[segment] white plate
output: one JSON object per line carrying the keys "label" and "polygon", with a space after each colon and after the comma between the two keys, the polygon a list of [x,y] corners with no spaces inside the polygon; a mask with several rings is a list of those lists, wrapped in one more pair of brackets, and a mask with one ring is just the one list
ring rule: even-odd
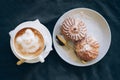
{"label": "white plate", "polygon": [[[88,66],[96,63],[102,59],[104,57],[108,50],[111,42],[111,32],[109,26],[107,22],[102,15],[101,15],[97,12],[93,10],[86,8],[75,8],[77,9],[73,9],[67,12],[60,17],[56,24],[54,28],[53,35],[53,40],[54,46],[58,54],[62,59],[70,64],[77,66]],[[85,22],[87,28],[88,34],[89,34],[95,37],[98,41],[100,45],[99,54],[97,58],[93,60],[88,62],[85,64],[81,63],[80,59],[78,58],[74,52],[74,51],[68,49],[64,47],[59,45],[56,41],[56,35],[59,34],[60,34],[60,29],[61,25],[65,18],[70,17],[68,16],[73,17],[78,17],[83,21]]]}

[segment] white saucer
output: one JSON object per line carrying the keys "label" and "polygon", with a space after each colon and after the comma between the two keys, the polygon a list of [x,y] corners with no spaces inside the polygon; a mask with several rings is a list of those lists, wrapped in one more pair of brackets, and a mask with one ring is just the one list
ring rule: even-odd
{"label": "white saucer", "polygon": [[[110,46],[111,40],[111,32],[108,24],[104,17],[97,12],[93,10],[86,8],[75,8],[77,9],[73,9],[67,12],[60,17],[56,24],[54,28],[53,35],[53,40],[54,46],[58,54],[63,60],[72,65],[79,66],[88,66],[96,63],[102,59],[104,57],[108,50]],[[65,18],[67,18],[68,17],[78,17],[83,21],[85,22],[87,28],[88,34],[89,34],[95,37],[98,41],[100,45],[99,54],[97,58],[84,64],[82,63],[81,62],[79,58],[78,58],[74,52],[75,51],[65,49],[65,47],[59,45],[56,41],[56,35],[59,34],[60,34],[60,29],[61,25]]]}
{"label": "white saucer", "polygon": [[[14,44],[13,41],[15,35],[17,31],[18,31],[23,28],[27,26],[32,26],[34,28],[38,29],[40,31],[44,38],[46,46],[45,50],[48,50],[45,52],[44,50],[44,52],[40,54],[43,58],[44,60],[46,58],[52,49],[52,39],[51,35],[49,31],[46,27],[45,25],[44,27],[44,25],[40,23],[38,19],[34,20],[36,21],[30,21],[24,22],[17,26],[14,30],[10,31],[10,33],[9,33],[11,36],[10,42],[11,48],[15,56],[19,59],[21,59],[21,58],[18,54],[17,52],[16,54],[16,52],[13,45]],[[30,60],[25,60],[26,63],[36,63],[41,61],[37,58]]]}

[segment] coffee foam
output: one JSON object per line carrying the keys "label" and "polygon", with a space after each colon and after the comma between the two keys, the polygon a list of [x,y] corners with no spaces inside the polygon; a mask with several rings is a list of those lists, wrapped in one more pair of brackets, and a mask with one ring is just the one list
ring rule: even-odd
{"label": "coffee foam", "polygon": [[39,48],[41,46],[39,40],[38,36],[37,36],[33,33],[31,29],[26,29],[25,33],[20,36],[16,38],[16,42],[20,45],[21,45],[22,49],[22,52],[31,53],[36,52]]}

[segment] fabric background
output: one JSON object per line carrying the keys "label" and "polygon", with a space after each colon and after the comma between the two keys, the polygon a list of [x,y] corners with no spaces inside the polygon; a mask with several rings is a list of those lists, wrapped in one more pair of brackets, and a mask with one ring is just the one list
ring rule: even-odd
{"label": "fabric background", "polygon": [[[0,80],[120,80],[120,50],[120,0],[0,0]],[[20,66],[17,66],[16,63],[18,60],[13,54],[10,47],[10,38],[8,33],[13,29],[19,24],[25,21],[28,21],[38,19],[49,29],[51,34],[52,34],[54,26],[56,22],[62,14],[71,9],[76,8],[82,8],[80,7],[84,7],[92,9],[97,11],[102,15],[103,15],[108,22],[109,23],[112,35],[112,39],[111,46],[108,52],[104,58],[99,62],[91,66],[87,67],[79,67],[73,66],[63,61],[58,55],[54,49],[49,55],[46,59],[45,63],[41,64],[42,63],[28,64],[24,64]]]}

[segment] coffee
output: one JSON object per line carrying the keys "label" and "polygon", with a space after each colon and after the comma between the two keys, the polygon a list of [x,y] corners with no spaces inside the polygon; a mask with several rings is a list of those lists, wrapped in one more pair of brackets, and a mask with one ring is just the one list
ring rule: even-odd
{"label": "coffee", "polygon": [[33,58],[39,55],[40,55],[44,48],[44,39],[41,33],[37,30],[33,28],[27,27],[29,28],[24,28],[17,32],[16,37],[15,35],[14,42],[15,48],[18,53],[24,57],[29,58]]}

